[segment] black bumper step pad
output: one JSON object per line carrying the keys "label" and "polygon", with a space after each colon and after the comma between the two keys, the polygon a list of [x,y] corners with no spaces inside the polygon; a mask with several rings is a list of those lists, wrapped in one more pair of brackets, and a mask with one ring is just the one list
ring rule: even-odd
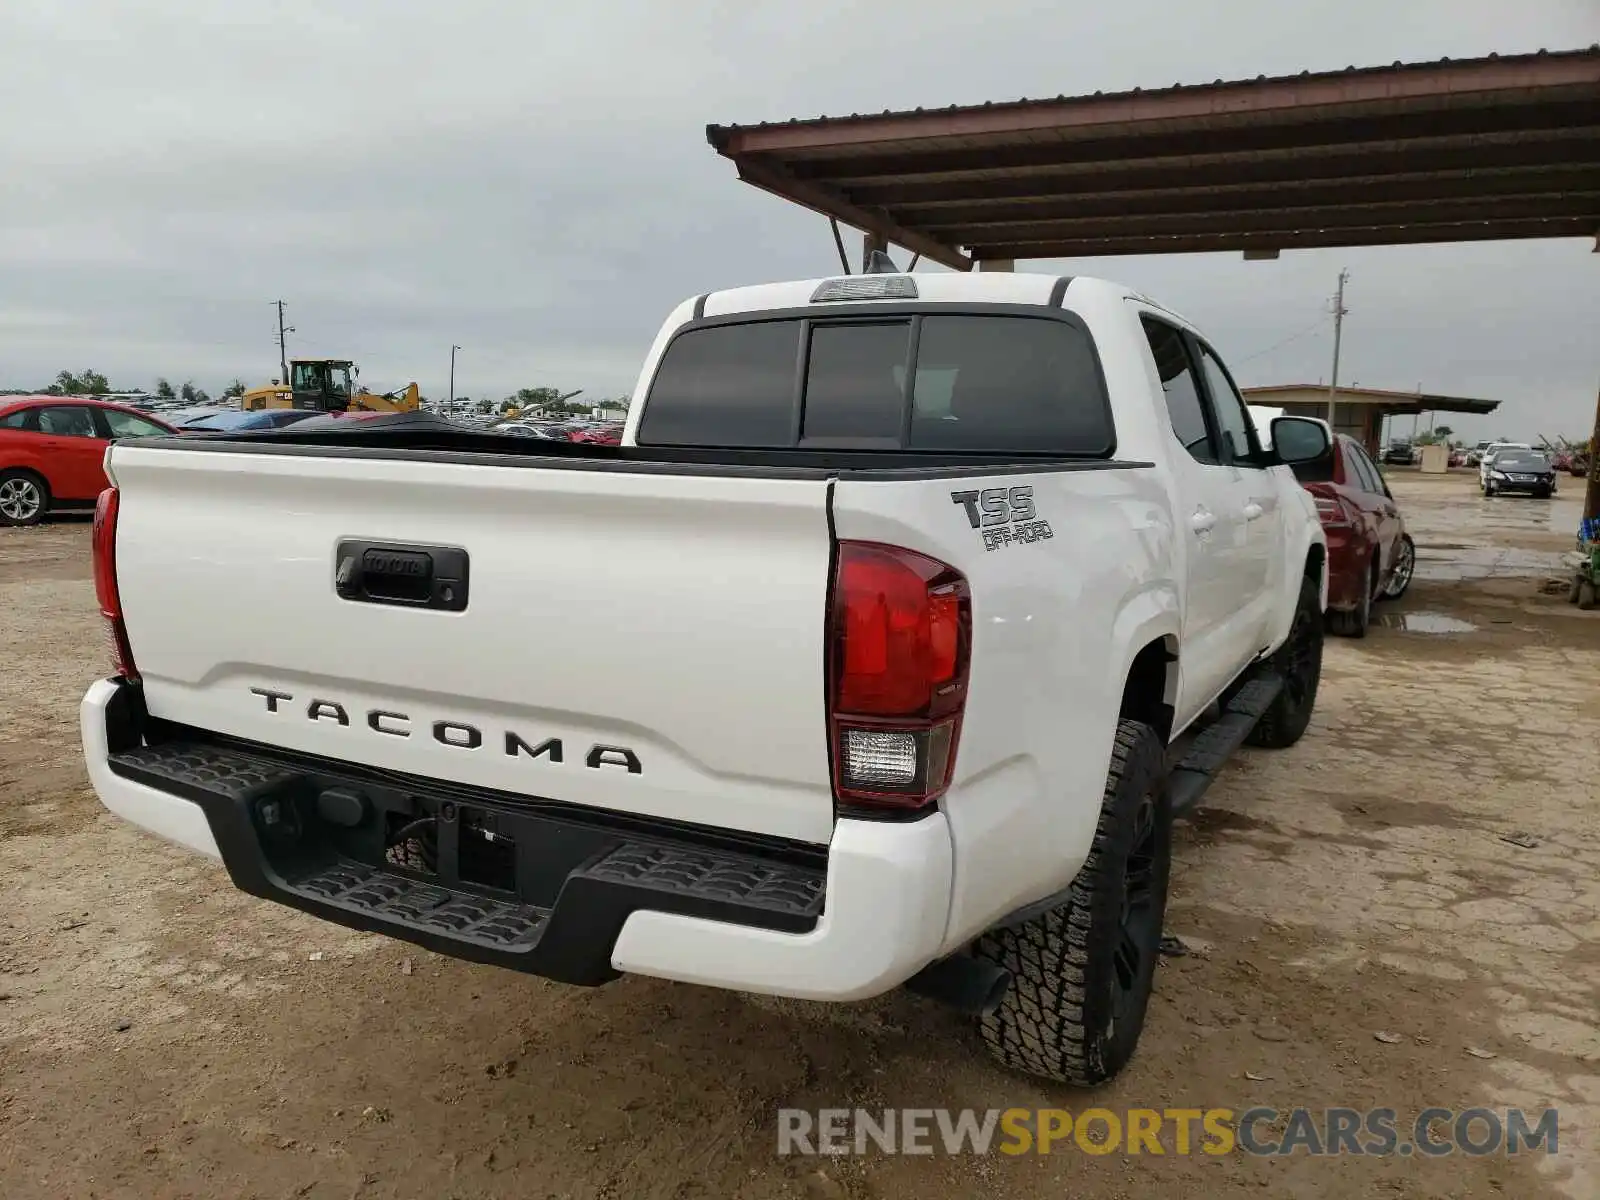
{"label": "black bumper step pad", "polygon": [[[380,781],[366,768],[196,740],[179,740],[112,753],[108,763],[116,775],[195,802],[204,810],[233,882],[242,889],[346,925],[400,937],[455,956],[493,963],[575,983],[599,983],[615,976],[609,953],[627,917],[637,910],[658,911],[796,934],[814,929],[825,904],[826,860],[758,853],[699,841],[691,828],[665,825],[641,831],[637,819],[622,825],[606,813],[552,812],[548,801],[467,790],[385,771]],[[520,854],[514,891],[459,882],[442,864],[437,876],[364,860],[338,840],[350,832],[317,825],[315,796],[330,787],[402,796],[420,812],[469,811],[487,814]],[[300,814],[289,841],[259,824],[265,807]],[[460,832],[441,846],[459,845]]]}
{"label": "black bumper step pad", "polygon": [[361,864],[341,863],[307,878],[285,883],[292,891],[368,915],[503,950],[522,952],[535,945],[548,919],[548,913],[530,906],[497,901],[473,894],[455,892]]}
{"label": "black bumper step pad", "polygon": [[625,884],[648,891],[689,896],[730,903],[796,917],[817,917],[821,912],[825,880],[821,871],[809,871],[784,864],[716,856],[698,851],[635,843],[626,845],[577,874],[604,883]]}
{"label": "black bumper step pad", "polygon": [[142,746],[110,755],[110,763],[115,773],[131,780],[180,794],[203,792],[228,800],[245,801],[273,792],[296,781],[303,772],[259,758],[254,758],[233,750],[201,743],[177,742],[148,747]]}

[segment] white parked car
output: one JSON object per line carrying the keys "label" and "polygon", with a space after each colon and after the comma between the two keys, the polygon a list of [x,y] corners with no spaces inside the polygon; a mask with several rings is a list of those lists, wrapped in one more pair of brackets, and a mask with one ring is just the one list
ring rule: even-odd
{"label": "white parked car", "polygon": [[[1087,1086],[1116,1075],[1135,1050],[1154,978],[1167,894],[1172,816],[1200,798],[1237,746],[1289,747],[1305,733],[1318,693],[1327,584],[1325,539],[1314,505],[1287,465],[1328,453],[1325,424],[1281,416],[1266,450],[1217,351],[1190,322],[1128,288],[1091,278],[956,273],[866,275],[734,289],[687,300],[669,315],[643,366],[621,448],[535,442],[404,414],[263,439],[150,439],[113,445],[95,531],[96,579],[117,652],[113,677],[92,685],[80,709],[89,774],[105,806],[143,828],[222,861],[239,888],[349,927],[380,932],[448,954],[584,985],[634,973],[745,991],[848,1002],[906,985],[973,1013],[994,1056],[1018,1070]],[[516,624],[561,628],[559,639],[506,639]]]}

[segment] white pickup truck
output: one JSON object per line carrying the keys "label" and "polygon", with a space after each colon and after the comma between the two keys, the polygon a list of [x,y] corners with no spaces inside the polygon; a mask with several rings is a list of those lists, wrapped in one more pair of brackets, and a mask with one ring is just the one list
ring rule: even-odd
{"label": "white pickup truck", "polygon": [[1220,357],[1190,323],[1130,289],[1081,276],[872,274],[721,291],[683,302],[648,351],[621,447],[531,442],[419,415],[305,422],[281,431],[121,442],[111,447],[93,534],[96,583],[116,666],[81,702],[82,736],[93,786],[112,813],[223,863],[237,887],[340,924],[580,985],[630,972],[744,991],[848,1002],[905,985],[971,1012],[1000,1061],[1043,1077],[1091,1086],[1123,1068],[1139,1038],[1162,935],[1173,814],[1194,803],[1238,745],[1290,746],[1308,726],[1321,668],[1325,541],[1312,503],[1285,465],[1329,452],[1322,423],[1280,417],[1264,450]]}

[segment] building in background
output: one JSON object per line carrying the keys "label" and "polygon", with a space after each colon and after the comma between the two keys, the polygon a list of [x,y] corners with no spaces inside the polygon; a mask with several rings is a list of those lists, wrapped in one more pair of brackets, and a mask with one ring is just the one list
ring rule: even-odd
{"label": "building in background", "polygon": [[[1418,415],[1428,413],[1490,414],[1498,408],[1500,401],[1430,394],[1420,391],[1405,392],[1340,385],[1337,391],[1334,425],[1337,431],[1358,440],[1374,455],[1380,452],[1384,418],[1399,415]],[[1242,389],[1247,404],[1280,408],[1283,415],[1328,419],[1329,387],[1324,384],[1284,384]]]}

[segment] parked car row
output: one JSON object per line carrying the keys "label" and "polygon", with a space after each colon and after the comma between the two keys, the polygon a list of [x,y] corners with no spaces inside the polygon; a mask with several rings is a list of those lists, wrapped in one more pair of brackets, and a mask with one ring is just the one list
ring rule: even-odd
{"label": "parked car row", "polygon": [[203,409],[174,412],[160,417],[125,404],[81,398],[26,396],[0,399],[0,526],[34,525],[52,511],[91,510],[107,482],[102,465],[107,447],[114,441],[132,438],[277,429],[321,414],[310,410],[277,409],[248,412],[235,409]]}
{"label": "parked car row", "polygon": [[493,432],[514,436],[602,445],[620,445],[623,427],[622,423],[585,421],[559,422],[515,419],[496,423],[491,428]]}

